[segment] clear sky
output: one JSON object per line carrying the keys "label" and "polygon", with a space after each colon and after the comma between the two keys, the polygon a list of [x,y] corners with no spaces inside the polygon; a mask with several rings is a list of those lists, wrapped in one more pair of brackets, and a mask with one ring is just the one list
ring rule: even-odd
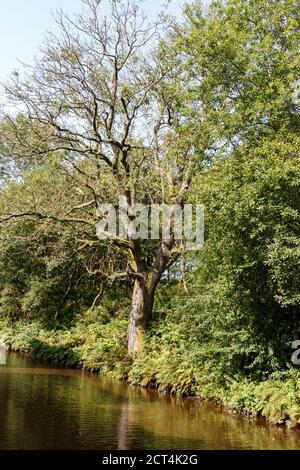
{"label": "clear sky", "polygon": [[[65,11],[71,13],[78,12],[82,7],[81,0],[0,0],[0,82],[4,81],[12,71],[19,67],[17,58],[23,62],[30,63],[44,37],[47,30],[55,29],[55,23],[52,15],[56,10],[61,8]],[[147,11],[158,11],[162,3],[161,0],[145,0],[145,7]],[[181,6],[185,3],[184,0],[172,0],[170,10],[174,14],[179,14],[181,10]]]}

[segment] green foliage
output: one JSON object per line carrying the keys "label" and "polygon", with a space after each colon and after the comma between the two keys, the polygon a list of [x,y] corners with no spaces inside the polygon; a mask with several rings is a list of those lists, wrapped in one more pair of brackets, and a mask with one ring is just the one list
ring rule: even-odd
{"label": "green foliage", "polygon": [[[26,318],[42,318],[50,323],[68,323],[82,309],[91,307],[97,295],[104,291],[108,283],[103,273],[109,273],[109,265],[122,268],[123,262],[122,255],[111,254],[108,246],[100,243],[96,238],[95,229],[79,224],[70,224],[47,219],[29,216],[12,218],[3,225],[0,234],[0,317],[15,319]],[[42,216],[47,205],[58,218],[62,211],[60,204],[64,204],[64,210],[76,202],[78,195],[67,179],[52,168],[39,168],[24,175],[22,183],[12,181],[6,184],[0,198],[0,210],[4,212],[8,206],[10,213],[17,214],[23,210],[30,213],[30,203]],[[115,282],[115,295],[124,293],[130,284],[125,282],[121,285]]]}
{"label": "green foliage", "polygon": [[65,367],[78,367],[93,371],[99,371],[103,374],[114,372],[114,376],[123,376],[126,370],[126,339],[127,311],[117,303],[109,301],[108,306],[103,301],[103,306],[85,312],[77,316],[69,327],[54,328],[43,322],[36,320],[20,320],[16,322],[1,321],[1,338],[9,349],[23,353],[31,353],[36,357],[57,365]]}

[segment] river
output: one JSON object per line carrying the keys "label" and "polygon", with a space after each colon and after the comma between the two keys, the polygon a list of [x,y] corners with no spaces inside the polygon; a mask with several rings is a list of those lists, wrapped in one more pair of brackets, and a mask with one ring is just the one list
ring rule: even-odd
{"label": "river", "polygon": [[250,420],[245,417],[228,414],[209,404],[193,399],[186,398],[182,399],[163,394],[153,390],[133,387],[122,382],[75,370],[58,369],[31,359],[21,357],[15,354],[5,354],[2,349],[0,353],[0,449],[42,449],[46,450],[69,449],[123,449],[268,449],[300,449],[300,431],[289,431],[268,426],[261,420]]}

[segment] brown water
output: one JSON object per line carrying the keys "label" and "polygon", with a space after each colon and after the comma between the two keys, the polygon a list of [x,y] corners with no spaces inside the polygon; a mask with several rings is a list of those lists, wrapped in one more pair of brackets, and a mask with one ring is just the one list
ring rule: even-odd
{"label": "brown water", "polygon": [[224,413],[212,406],[192,399],[177,399],[154,391],[129,386],[119,381],[101,378],[94,374],[89,374],[78,371],[53,368],[29,359],[9,354],[5,365],[0,365],[0,449],[160,449],[300,449],[300,433],[296,431],[288,431],[267,426],[261,421],[250,421],[245,418]]}

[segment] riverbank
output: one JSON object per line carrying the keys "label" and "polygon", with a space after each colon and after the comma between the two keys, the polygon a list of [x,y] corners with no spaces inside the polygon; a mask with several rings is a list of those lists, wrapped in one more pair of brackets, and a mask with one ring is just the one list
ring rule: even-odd
{"label": "riverbank", "polygon": [[79,370],[67,369],[52,366],[41,360],[31,358],[29,354],[23,355],[14,353],[6,355],[6,367],[0,367],[0,398],[1,404],[0,449],[7,450],[68,450],[133,450],[137,449],[146,451],[150,449],[214,450],[297,450],[300,446],[300,433],[266,425],[263,419],[248,419],[242,416],[234,416],[205,401],[194,399],[177,397],[159,392],[155,389],[130,386],[124,381],[99,376],[95,373],[83,373]]}
{"label": "riverbank", "polygon": [[234,413],[242,413],[252,417],[263,416],[269,423],[290,428],[300,428],[300,376],[298,370],[288,370],[271,374],[262,381],[251,380],[241,376],[230,377],[226,376],[222,382],[210,373],[209,367],[196,369],[192,364],[192,350],[185,354],[180,346],[171,350],[165,340],[168,333],[168,323],[165,319],[160,328],[160,334],[154,334],[150,328],[148,335],[144,354],[140,358],[130,359],[126,354],[126,316],[121,314],[115,316],[114,320],[108,321],[104,312],[99,316],[99,311],[88,313],[77,319],[69,329],[52,329],[38,321],[21,321],[14,323],[0,322],[0,338],[10,350],[24,354],[28,354],[58,366],[95,371],[102,375],[109,375],[115,378],[124,379],[132,384],[144,387],[155,387],[163,391],[180,396],[192,396],[210,401]]}

